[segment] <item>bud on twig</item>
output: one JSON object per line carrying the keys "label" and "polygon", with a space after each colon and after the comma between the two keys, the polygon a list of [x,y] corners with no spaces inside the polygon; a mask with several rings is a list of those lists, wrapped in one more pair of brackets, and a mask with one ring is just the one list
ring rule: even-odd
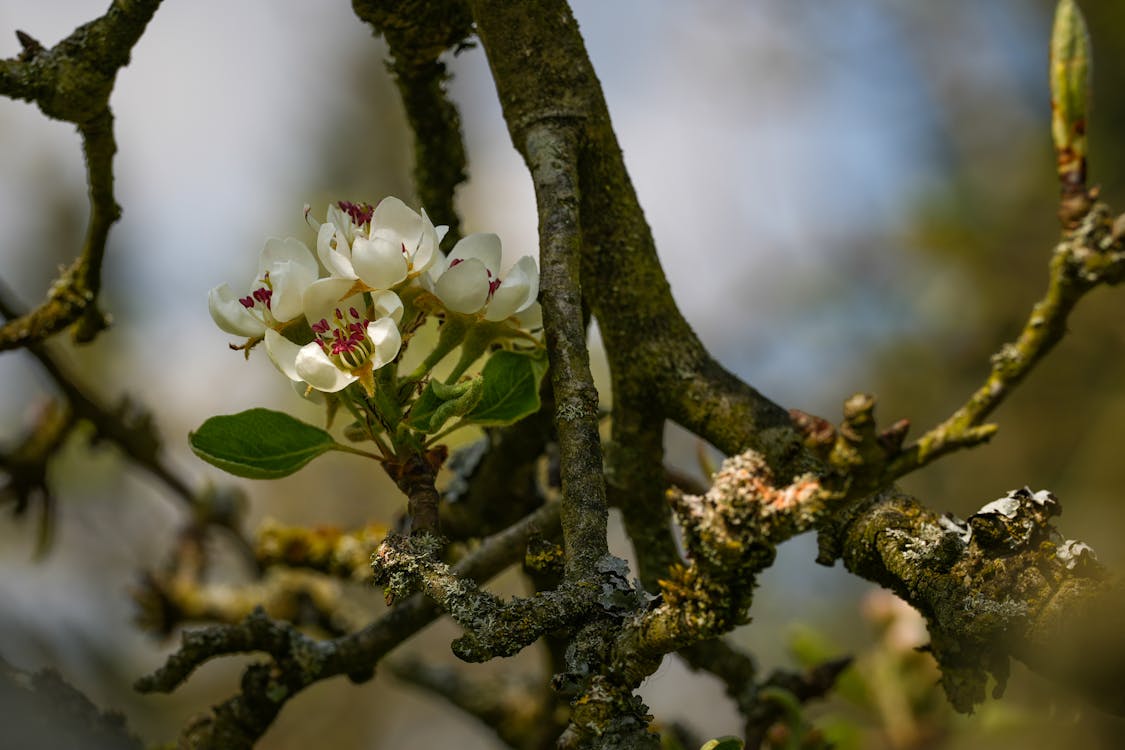
{"label": "bud on twig", "polygon": [[1056,152],[1058,174],[1061,186],[1060,217],[1067,226],[1073,224],[1087,212],[1093,199],[1086,188],[1086,124],[1090,98],[1091,46],[1085,21],[1074,0],[1060,0],[1057,6],[1050,44],[1050,82],[1052,102],[1052,136]]}

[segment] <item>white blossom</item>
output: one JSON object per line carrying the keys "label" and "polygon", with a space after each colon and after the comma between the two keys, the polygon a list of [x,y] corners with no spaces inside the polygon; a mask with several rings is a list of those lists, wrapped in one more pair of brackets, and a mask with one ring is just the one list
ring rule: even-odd
{"label": "white blossom", "polygon": [[369,290],[389,289],[426,271],[439,253],[438,246],[448,227],[435,227],[423,209],[419,214],[394,197],[386,197],[373,210],[369,206],[343,202],[329,208],[327,221],[318,227],[317,254],[324,266],[334,276],[361,282]]}
{"label": "white blossom", "polygon": [[317,261],[303,243],[293,238],[282,239],[269,238],[259,256],[258,273],[248,295],[239,298],[226,282],[212,289],[208,297],[209,311],[214,321],[223,331],[235,335],[250,337],[261,336],[264,332],[299,317],[303,310],[303,293],[318,277]]}
{"label": "white blossom", "polygon": [[279,370],[292,380],[303,382],[322,392],[336,392],[359,380],[369,392],[373,387],[373,371],[393,362],[401,347],[401,335],[397,326],[403,312],[402,302],[393,291],[374,292],[370,306],[365,305],[362,294],[347,295],[352,285],[350,279],[326,278],[313,283],[306,289],[303,301],[305,314],[315,337],[313,341],[302,346],[291,341],[276,331],[269,329],[264,333],[267,351]]}
{"label": "white blossom", "polygon": [[502,251],[499,236],[489,233],[467,235],[455,245],[447,259],[439,252],[428,275],[427,284],[446,308],[454,312],[469,315],[479,315],[489,321],[501,321],[530,308],[538,296],[539,274],[535,260],[530,256],[523,256],[504,274],[499,273]]}

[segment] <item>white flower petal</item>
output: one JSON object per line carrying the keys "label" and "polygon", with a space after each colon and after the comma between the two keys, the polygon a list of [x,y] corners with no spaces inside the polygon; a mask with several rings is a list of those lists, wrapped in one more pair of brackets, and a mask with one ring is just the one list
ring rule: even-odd
{"label": "white flower petal", "polygon": [[495,321],[502,320],[528,307],[534,302],[538,292],[538,270],[534,260],[529,256],[523,256],[507,273],[488,305],[484,316],[486,320]]}
{"label": "white flower petal", "polygon": [[448,261],[445,255],[441,250],[435,252],[432,263],[424,274],[418,278],[424,288],[432,292],[435,290],[436,283],[448,268]]}
{"label": "white flower petal", "polygon": [[421,217],[398,198],[393,196],[387,196],[375,207],[371,222],[370,238],[382,237],[392,241],[405,242],[410,252],[416,247],[418,239],[422,231],[422,224]]}
{"label": "white flower petal", "polygon": [[355,375],[344,372],[335,365],[321,349],[317,343],[314,342],[301,347],[295,359],[295,369],[300,378],[317,389],[326,392],[337,392],[358,379]]}
{"label": "white flower petal", "polygon": [[486,268],[496,273],[499,269],[502,256],[501,240],[495,233],[475,233],[462,238],[454,247],[447,258],[451,264],[456,259],[466,260],[472,258],[479,260]]}
{"label": "white flower petal", "polygon": [[353,244],[352,253],[352,263],[358,277],[367,285],[376,289],[387,289],[404,280],[407,275],[407,261],[403,255],[401,242],[383,237],[376,237],[370,240],[358,237]]}
{"label": "white flower petal", "polygon": [[218,327],[224,331],[233,335],[251,337],[261,335],[265,329],[263,322],[251,314],[241,303],[228,284],[224,283],[210,290],[208,297],[208,307],[212,318]]}
{"label": "white flower petal", "polygon": [[331,222],[323,223],[318,231],[317,244],[317,255],[321,262],[331,275],[352,279],[356,278],[351,259],[351,253],[349,244],[343,233]]}
{"label": "white flower petal", "polygon": [[267,239],[265,246],[259,257],[259,277],[275,266],[288,261],[303,267],[311,271],[315,274],[317,270],[316,260],[303,242],[292,237],[283,239],[272,238]]}
{"label": "white flower petal", "polygon": [[410,262],[412,273],[420,273],[431,267],[437,253],[440,236],[423,208],[421,212],[422,232],[420,240],[416,249],[413,253]]}
{"label": "white flower petal", "polygon": [[301,347],[288,339],[273,329],[266,329],[265,334],[265,345],[267,353],[277,368],[292,381],[302,381],[301,376],[297,373],[295,362]]}
{"label": "white flower petal", "polygon": [[476,313],[483,307],[488,298],[489,284],[488,272],[484,264],[476,258],[470,258],[448,268],[437,280],[434,286],[434,292],[448,309],[455,312],[466,314]]}
{"label": "white flower petal", "polygon": [[380,368],[392,361],[397,355],[401,347],[401,335],[394,321],[388,316],[368,324],[366,331],[375,348],[370,360],[374,369]]}
{"label": "white flower petal", "polygon": [[332,320],[336,309],[345,310],[349,307],[354,306],[358,307],[362,306],[362,299],[359,294],[343,299],[355,282],[349,279],[330,277],[313,282],[305,290],[303,297],[303,308],[307,321],[312,325],[323,319]]}
{"label": "white flower petal", "polygon": [[276,321],[287,322],[301,315],[303,308],[302,298],[305,291],[317,278],[317,270],[292,262],[283,262],[273,266],[270,272],[270,279],[273,293],[270,300],[270,312]]}
{"label": "white flower petal", "polygon": [[531,332],[537,331],[543,329],[542,307],[538,302],[534,302],[525,309],[517,313],[515,317],[522,329]]}
{"label": "white flower petal", "polygon": [[341,209],[337,203],[333,203],[329,205],[326,214],[326,221],[334,225],[340,233],[346,243],[350,245],[356,234],[356,227],[349,214]]}
{"label": "white flower petal", "polygon": [[375,318],[390,318],[397,324],[401,322],[402,317],[404,310],[403,304],[399,296],[392,291],[386,290],[372,294],[372,306]]}

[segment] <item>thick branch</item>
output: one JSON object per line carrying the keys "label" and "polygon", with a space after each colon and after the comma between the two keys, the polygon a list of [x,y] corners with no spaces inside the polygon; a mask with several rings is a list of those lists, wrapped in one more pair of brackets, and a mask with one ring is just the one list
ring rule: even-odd
{"label": "thick branch", "polygon": [[606,532],[608,516],[598,423],[598,396],[590,369],[582,307],[583,303],[579,275],[581,245],[578,212],[577,156],[578,132],[572,121],[543,121],[528,129],[523,151],[533,178],[540,219],[541,298],[556,406],[555,419],[559,442],[563,498],[562,520],[567,556],[567,578],[594,580],[597,563],[609,553]]}
{"label": "thick branch", "polygon": [[[527,131],[547,121],[569,120],[580,126],[581,137],[578,170],[582,240],[581,279],[585,302],[597,317],[611,366],[615,398],[626,397],[654,421],[669,416],[731,455],[752,446],[765,454],[783,477],[798,473],[800,466],[790,466],[800,454],[800,437],[791,426],[787,412],[716,364],[678,311],[658,260],[653,239],[624,164],[599,83],[569,9],[562,0],[540,0],[531,5],[480,1],[472,4],[515,148],[529,159]],[[528,64],[529,50],[535,50],[535,65]]]}
{"label": "thick branch", "polygon": [[415,137],[415,155],[414,176],[419,199],[436,223],[449,225],[449,241],[454,242],[460,237],[460,221],[454,206],[455,189],[466,179],[466,157],[461,132],[459,113],[444,89],[448,74],[444,63],[438,59],[446,50],[460,48],[471,33],[471,17],[466,6],[458,0],[422,2],[415,0],[352,0],[355,13],[386,39],[393,61],[390,66],[403,101],[408,121]]}

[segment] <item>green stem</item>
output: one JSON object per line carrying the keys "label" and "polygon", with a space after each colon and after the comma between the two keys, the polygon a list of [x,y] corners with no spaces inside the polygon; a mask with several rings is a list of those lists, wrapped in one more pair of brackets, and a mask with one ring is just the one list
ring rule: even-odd
{"label": "green stem", "polygon": [[393,454],[390,447],[381,439],[376,431],[372,428],[369,414],[360,412],[351,398],[342,394],[341,400],[345,406],[355,419],[357,423],[364,425],[370,438],[376,445],[382,453],[382,460]]}
{"label": "green stem", "polygon": [[392,437],[402,418],[402,407],[397,398],[398,390],[397,379],[391,367],[385,367],[375,371],[376,384],[373,395],[370,400],[372,407],[386,428],[388,432]]}
{"label": "green stem", "polygon": [[436,366],[440,361],[463,341],[469,331],[469,326],[457,316],[449,315],[440,329],[438,342],[430,353],[425,359],[406,379],[415,382],[420,380]]}
{"label": "green stem", "polygon": [[371,458],[382,463],[388,459],[384,456],[382,456],[341,443],[336,443],[332,450],[344,452]]}

